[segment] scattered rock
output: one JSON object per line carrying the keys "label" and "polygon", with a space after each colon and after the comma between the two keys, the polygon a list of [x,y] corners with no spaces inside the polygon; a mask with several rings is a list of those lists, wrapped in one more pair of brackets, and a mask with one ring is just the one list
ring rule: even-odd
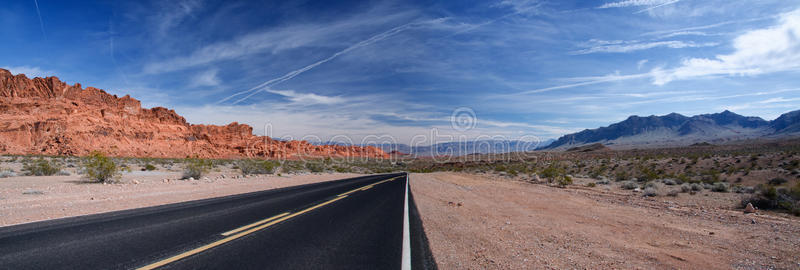
{"label": "scattered rock", "polygon": [[746,213],[755,213],[756,211],[756,210],[752,204],[750,203],[748,203],[745,208],[744,211]]}
{"label": "scattered rock", "polygon": [[26,190],[21,193],[24,195],[43,195],[44,193],[43,191],[37,190]]}

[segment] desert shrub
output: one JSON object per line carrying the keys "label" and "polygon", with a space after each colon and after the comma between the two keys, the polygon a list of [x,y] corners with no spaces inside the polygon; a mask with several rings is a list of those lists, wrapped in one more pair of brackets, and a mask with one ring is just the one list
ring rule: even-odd
{"label": "desert shrub", "polygon": [[685,184],[682,184],[680,188],[681,188],[681,192],[688,192],[692,190],[691,185],[687,183],[683,183]]}
{"label": "desert shrub", "polygon": [[561,187],[565,187],[573,183],[573,180],[571,176],[567,175],[562,175],[564,176],[558,177],[557,182],[558,186]]}
{"label": "desert shrub", "polygon": [[0,170],[0,178],[16,177],[17,175],[14,171],[8,170]]}
{"label": "desert shrub", "polygon": [[702,185],[698,183],[692,183],[691,186],[691,191],[701,191],[703,189],[703,185]]}
{"label": "desert shrub", "polygon": [[602,178],[596,181],[595,183],[597,184],[606,185],[610,184],[610,182],[607,178],[603,177]]}
{"label": "desert shrub", "polygon": [[709,183],[703,183],[702,186],[704,189],[712,189],[713,187],[713,185]]}
{"label": "desert shrub", "polygon": [[69,176],[72,174],[69,172],[64,170],[60,170],[60,171],[55,174],[55,175],[60,176]]}
{"label": "desert shrub", "polygon": [[157,169],[156,168],[154,165],[150,164],[146,164],[144,167],[144,170],[148,171],[152,171]]}
{"label": "desert shrub", "polygon": [[589,187],[596,187],[597,184],[593,182],[589,182],[591,183],[587,183],[586,186]]}
{"label": "desert shrub", "polygon": [[248,159],[246,160],[240,160],[235,163],[236,165],[241,171],[243,175],[260,174],[270,174],[274,173],[279,164],[275,161],[259,160]]}
{"label": "desert shrub", "polygon": [[83,174],[90,180],[100,182],[108,182],[118,177],[119,175],[119,168],[114,161],[99,152],[92,152],[91,154],[83,159],[82,166]]}
{"label": "desert shrub", "polygon": [[627,181],[622,183],[621,188],[628,190],[630,190],[638,188],[638,184],[636,182],[632,181]]}
{"label": "desert shrub", "polygon": [[655,186],[651,186],[644,189],[643,194],[645,196],[649,197],[656,196],[657,194],[657,188],[656,190]]}
{"label": "desert shrub", "polygon": [[558,180],[557,178],[561,178],[559,177],[564,174],[564,170],[558,167],[554,164],[551,164],[551,165],[547,167],[541,171],[541,176],[544,178],[548,179],[548,182],[552,182]]}
{"label": "desert shrub", "polygon": [[691,179],[687,174],[683,173],[676,176],[677,180],[683,183],[690,182],[691,182]]}
{"label": "desert shrub", "polygon": [[309,171],[313,173],[319,173],[324,171],[325,170],[325,166],[323,164],[316,162],[306,162],[305,164],[305,168]]}
{"label": "desert shrub", "polygon": [[673,179],[663,179],[662,182],[666,185],[675,185],[678,183]]}
{"label": "desert shrub", "polygon": [[616,173],[615,176],[616,181],[624,181],[628,179],[628,174],[624,171],[620,171]]}
{"label": "desert shrub", "polygon": [[56,162],[47,160],[42,158],[32,161],[28,161],[23,164],[22,170],[25,175],[42,176],[50,176],[54,175],[60,171],[61,169],[59,165]]}
{"label": "desert shrub", "polygon": [[338,172],[339,173],[344,173],[351,172],[353,171],[351,167],[347,166],[334,166],[334,171]]}
{"label": "desert shrub", "polygon": [[719,182],[715,182],[717,183],[714,183],[711,189],[711,191],[716,192],[728,192],[729,188],[727,184],[725,183]]}
{"label": "desert shrub", "polygon": [[796,186],[790,189],[783,189],[785,188],[777,189],[772,186],[759,186],[757,191],[752,195],[743,199],[740,204],[740,207],[745,207],[748,203],[752,203],[756,207],[760,209],[771,209],[784,210],[796,215],[800,215],[800,182]]}
{"label": "desert shrub", "polygon": [[751,194],[755,192],[755,188],[750,186],[742,186],[744,187],[739,187],[736,189],[736,193],[744,193]]}
{"label": "desert shrub", "polygon": [[774,178],[768,181],[768,184],[771,185],[776,186],[784,184],[785,183],[789,181],[783,178],[777,177],[779,178]]}
{"label": "desert shrub", "polygon": [[677,189],[672,189],[668,191],[667,196],[674,197],[678,196],[679,192],[681,192]]}
{"label": "desert shrub", "polygon": [[212,162],[210,160],[195,158],[191,158],[184,161],[184,166],[183,179],[188,179],[192,178],[194,179],[198,179],[208,172],[213,166]]}

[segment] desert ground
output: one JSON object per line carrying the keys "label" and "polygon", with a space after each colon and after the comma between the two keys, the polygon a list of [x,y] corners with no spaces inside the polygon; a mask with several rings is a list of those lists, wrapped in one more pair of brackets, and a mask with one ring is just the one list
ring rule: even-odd
{"label": "desert ground", "polygon": [[543,184],[533,184],[498,175],[440,172],[411,175],[413,192],[434,257],[441,269],[732,269],[797,269],[800,265],[800,219],[789,215],[755,213],[747,214],[728,203],[737,200],[740,194],[702,191],[693,195],[682,193],[674,197],[645,197],[639,192],[619,188],[617,182],[591,188],[580,185],[593,179],[576,179],[576,184],[564,188]]}
{"label": "desert ground", "polygon": [[[3,157],[0,170],[0,226],[173,203],[353,177],[365,174],[393,171],[425,171],[410,174],[411,187],[434,258],[441,269],[731,269],[800,269],[800,216],[784,209],[761,209],[746,214],[741,203],[772,189],[784,200],[792,199],[798,188],[797,153],[771,150],[764,153],[751,152],[719,153],[707,156],[679,153],[643,159],[643,153],[610,151],[559,154],[518,162],[483,161],[456,165],[431,163],[425,160],[350,164],[320,160],[306,163],[283,162],[278,169],[265,174],[244,176],[236,161],[214,160],[212,168],[201,177],[184,179],[189,160],[114,159],[121,167],[121,176],[105,184],[88,180],[81,170],[83,159],[68,157],[48,158],[60,170],[54,176],[24,176],[26,164],[35,164],[38,158],[11,156]],[[786,182],[773,183],[777,177]]]}
{"label": "desert ground", "polygon": [[109,184],[103,184],[88,182],[80,175],[74,174],[67,176],[19,176],[0,179],[0,226],[4,226],[67,217],[160,205],[285,187],[355,177],[361,174],[344,173],[292,174],[279,176],[275,175],[259,175],[244,177],[232,170],[210,173],[199,180],[182,180],[182,171],[156,170],[154,171],[133,171],[122,175],[121,179]]}

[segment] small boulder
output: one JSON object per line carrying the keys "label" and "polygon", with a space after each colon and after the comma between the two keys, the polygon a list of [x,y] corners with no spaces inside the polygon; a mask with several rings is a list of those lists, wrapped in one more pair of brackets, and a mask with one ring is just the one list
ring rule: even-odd
{"label": "small boulder", "polygon": [[756,210],[752,204],[750,203],[748,203],[745,208],[744,211],[746,213],[755,213],[756,211]]}

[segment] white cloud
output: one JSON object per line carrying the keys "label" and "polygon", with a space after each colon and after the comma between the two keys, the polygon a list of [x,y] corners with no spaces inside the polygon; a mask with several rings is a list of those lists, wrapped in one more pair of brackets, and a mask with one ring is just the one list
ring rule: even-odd
{"label": "white cloud", "polygon": [[217,102],[219,104],[224,102],[234,97],[248,93],[249,94],[234,102],[234,104],[239,103],[263,91],[266,91],[270,86],[290,80],[299,75],[315,68],[351,51],[364,47],[369,46],[375,43],[391,37],[407,30],[426,25],[440,23],[447,18],[440,18],[431,20],[410,22],[393,28],[384,32],[377,34],[359,42],[349,46],[335,53],[324,59],[317,61],[302,68],[294,70],[282,76],[271,79],[249,89],[235,93]]}
{"label": "white cloud", "polygon": [[719,45],[716,43],[697,43],[689,41],[667,41],[645,42],[640,42],[636,41],[628,42],[605,41],[597,46],[571,52],[571,54],[581,55],[579,54],[604,53],[623,53],[661,47],[676,49],[685,48],[708,47]]}
{"label": "white cloud", "polygon": [[352,18],[334,22],[315,24],[295,25],[242,35],[231,40],[219,42],[199,48],[186,55],[148,63],[144,67],[143,71],[147,74],[152,74],[164,72],[169,72],[226,60],[234,60],[249,55],[261,53],[270,53],[275,54],[290,49],[311,46],[327,46],[340,43],[335,40],[342,38],[344,33],[352,33],[364,29],[369,26],[380,25],[404,19],[411,15],[407,12],[394,13],[396,14],[377,16],[356,16]]}
{"label": "white cloud", "polygon": [[201,2],[194,0],[184,0],[186,1],[164,2],[164,6],[160,9],[165,12],[156,15],[156,33],[159,37],[163,37],[173,28],[181,23],[189,17],[193,15],[197,10],[201,8]]}
{"label": "white cloud", "polygon": [[644,59],[637,62],[637,69],[641,69],[649,60],[648,59]]}
{"label": "white cloud", "polygon": [[44,70],[39,67],[31,66],[4,66],[3,69],[8,69],[13,75],[24,74],[30,78],[39,77],[43,78],[56,75],[54,71]]}
{"label": "white cloud", "polygon": [[218,69],[210,69],[196,75],[192,78],[190,84],[189,82],[190,87],[214,86],[219,85],[221,81],[218,77]]}
{"label": "white cloud", "polygon": [[[541,138],[549,138],[576,131],[578,129],[573,129],[542,125],[534,125],[519,123],[496,122],[488,120],[479,119],[478,124],[475,128],[463,132],[452,129],[448,117],[426,116],[411,116],[398,112],[386,112],[398,103],[393,101],[391,105],[375,108],[374,104],[360,104],[344,109],[340,108],[301,110],[294,110],[270,104],[237,105],[233,106],[223,105],[207,105],[200,107],[174,107],[177,112],[185,116],[190,123],[225,125],[232,119],[253,126],[255,134],[283,138],[302,139],[314,141],[340,141],[356,143],[380,137],[382,141],[388,138],[392,142],[405,143],[415,142],[427,146],[433,142],[446,142],[463,137],[469,139],[490,137],[497,138],[514,139],[533,136]],[[388,115],[409,121],[436,122],[432,124],[410,125],[399,125],[375,119],[375,115]]]}
{"label": "white cloud", "polygon": [[623,1],[605,3],[597,8],[603,9],[608,8],[621,8],[625,7],[644,6],[657,6],[674,3],[679,1],[673,0],[625,0]]}
{"label": "white cloud", "polygon": [[672,38],[670,37],[681,36],[691,36],[689,35],[698,36],[708,36],[712,35],[705,32],[697,31],[679,31],[675,32],[669,33],[659,37],[659,39]]}
{"label": "white cloud", "polygon": [[[645,78],[650,78],[655,85],[663,85],[675,80],[684,80],[712,76],[737,76],[756,75],[776,72],[800,70],[800,9],[779,15],[779,24],[769,28],[749,31],[735,38],[733,42],[734,52],[726,55],[717,55],[714,59],[700,58],[690,58],[682,61],[682,66],[671,69],[655,68],[648,72],[643,73],[624,75],[614,74],[604,76],[568,78],[571,83],[520,92],[512,95],[518,95],[531,94],[571,88],[608,82],[622,81]],[[621,41],[609,41],[589,40],[595,44],[615,44]],[[602,45],[596,47],[606,47],[614,45]]]}
{"label": "white cloud", "polygon": [[267,92],[283,96],[292,102],[297,104],[304,105],[315,105],[319,104],[326,105],[341,103],[345,102],[344,98],[337,96],[325,96],[312,93],[298,93],[292,90],[275,90],[269,89]]}
{"label": "white cloud", "polygon": [[667,70],[659,69],[652,69],[653,83],[657,85],[663,85],[674,80],[680,80],[707,76],[720,75],[736,76],[751,75],[800,69],[800,9],[781,15],[778,25],[769,28],[750,31],[738,36],[733,42],[734,53],[718,56],[712,59],[704,58],[692,58],[683,60],[681,66],[676,68]]}

